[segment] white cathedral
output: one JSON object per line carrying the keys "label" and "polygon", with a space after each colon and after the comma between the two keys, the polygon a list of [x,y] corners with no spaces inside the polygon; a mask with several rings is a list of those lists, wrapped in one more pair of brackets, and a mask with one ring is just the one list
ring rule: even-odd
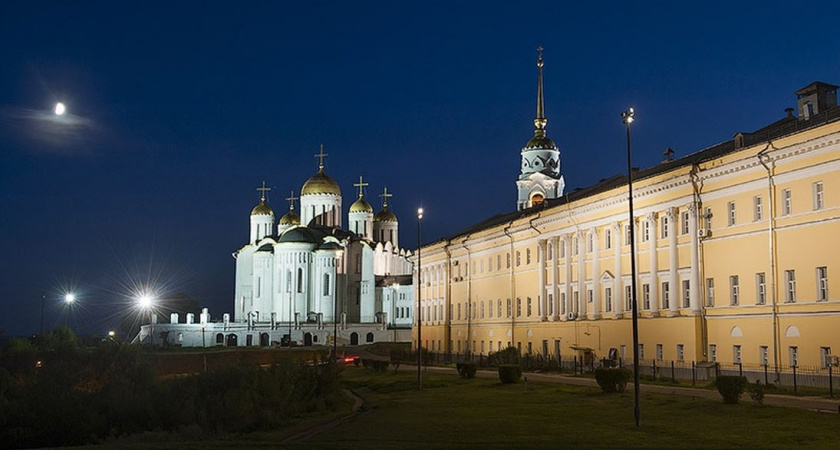
{"label": "white cathedral", "polygon": [[[385,341],[407,342],[411,340],[413,297],[411,251],[399,248],[398,219],[388,206],[388,200],[392,195],[384,187],[381,210],[374,215],[374,208],[364,197],[364,188],[369,185],[361,178],[354,186],[358,188],[358,198],[349,206],[348,229],[342,227],[342,198],[340,185],[324,171],[324,154],[322,146],[318,171],[302,185],[299,198],[289,196],[289,211],[276,222],[274,212],[267,202],[265,182],[260,189],[260,202],[252,209],[250,217],[250,236],[248,242],[233,254],[236,270],[233,315],[224,313],[221,321],[211,321],[209,312],[205,308],[196,322],[193,313],[182,317],[173,312],[168,324],[158,323],[154,314],[150,324],[143,326],[135,341],[150,345],[217,346],[334,345],[356,345]],[[295,200],[300,200],[300,216],[295,211]]]}

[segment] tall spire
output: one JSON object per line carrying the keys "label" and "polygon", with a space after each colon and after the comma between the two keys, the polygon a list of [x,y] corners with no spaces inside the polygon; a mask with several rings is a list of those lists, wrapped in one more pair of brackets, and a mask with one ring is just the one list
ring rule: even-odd
{"label": "tall spire", "polygon": [[545,118],[544,107],[543,80],[543,68],[544,64],[542,56],[543,48],[541,47],[537,47],[538,55],[538,59],[536,65],[538,69],[538,82],[537,91],[536,116],[534,120],[535,128],[535,137],[545,137],[545,130],[547,123],[547,119]]}

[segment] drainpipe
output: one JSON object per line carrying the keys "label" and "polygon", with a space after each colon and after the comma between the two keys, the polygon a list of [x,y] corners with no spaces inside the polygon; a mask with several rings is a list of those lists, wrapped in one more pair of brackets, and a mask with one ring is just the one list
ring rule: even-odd
{"label": "drainpipe", "polygon": [[771,157],[766,152],[772,148],[775,149],[771,142],[767,146],[756,155],[760,163],[765,169],[767,173],[768,187],[769,219],[768,217],[768,245],[770,269],[771,286],[770,291],[773,334],[773,357],[775,381],[779,382],[779,348],[778,315],[776,277],[775,223],[775,198],[774,194],[775,190],[773,178],[773,170],[774,168]]}
{"label": "drainpipe", "polygon": [[512,220],[503,231],[508,236],[510,241],[509,266],[509,283],[511,326],[511,336],[510,346],[515,347],[515,315],[515,294],[514,271],[514,239],[509,231],[513,224]]}
{"label": "drainpipe", "polygon": [[444,272],[445,282],[444,302],[446,310],[445,315],[444,337],[445,341],[444,344],[447,349],[447,353],[452,353],[451,342],[451,314],[452,310],[451,305],[451,251],[448,249],[451,244],[451,240],[447,238],[447,242],[444,246],[443,249],[446,255],[446,260]]}
{"label": "drainpipe", "polygon": [[473,310],[471,298],[471,274],[472,268],[471,253],[469,248],[466,243],[470,236],[467,234],[461,242],[462,247],[467,251],[467,318],[467,355],[472,355],[473,351],[471,346],[470,348],[472,314],[476,312]]}

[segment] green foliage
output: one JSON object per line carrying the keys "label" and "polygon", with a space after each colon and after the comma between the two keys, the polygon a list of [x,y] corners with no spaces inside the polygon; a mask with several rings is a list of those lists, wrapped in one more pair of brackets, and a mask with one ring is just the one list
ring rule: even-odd
{"label": "green foliage", "polygon": [[[282,360],[266,369],[260,369],[257,364],[234,364],[193,376],[163,379],[157,378],[148,354],[138,347],[108,342],[91,350],[62,354],[55,351],[37,355],[43,362],[42,368],[0,369],[0,448],[39,447],[93,443],[108,438],[152,431],[174,432],[189,427],[199,427],[204,433],[233,433],[274,429],[287,423],[298,415],[331,409],[341,401],[340,375],[342,367],[335,364],[311,364],[302,361]],[[32,350],[24,344],[15,344],[17,351],[27,354]]]}
{"label": "green foliage", "polygon": [[521,357],[519,349],[513,346],[510,346],[506,348],[490,355],[488,359],[491,365],[510,365],[512,364],[519,365]]}
{"label": "green foliage", "polygon": [[748,387],[748,392],[751,399],[760,405],[763,405],[765,394],[765,386],[758,380],[756,380],[755,384],[750,384]]}
{"label": "green foliage", "polygon": [[394,372],[397,372],[402,361],[406,360],[408,356],[408,351],[404,348],[391,348],[389,352],[389,357],[391,365],[394,367]]}
{"label": "green foliage", "polygon": [[595,369],[595,378],[603,393],[609,393],[624,392],[631,375],[631,370],[620,368],[614,368],[600,367]]}
{"label": "green foliage", "polygon": [[739,402],[741,396],[747,387],[748,383],[745,377],[735,376],[718,376],[715,382],[717,388],[723,399],[724,403],[731,404],[735,404]]}
{"label": "green foliage", "polygon": [[457,371],[461,378],[470,379],[474,378],[477,371],[477,367],[475,363],[469,362],[465,362],[463,363],[457,363],[456,366]]}
{"label": "green foliage", "polygon": [[364,358],[362,360],[362,365],[367,368],[371,368],[375,371],[385,373],[390,363],[389,361],[370,359]]}
{"label": "green foliage", "polygon": [[522,370],[520,365],[516,364],[500,364],[498,367],[498,372],[501,383],[515,383],[519,381],[522,375]]}

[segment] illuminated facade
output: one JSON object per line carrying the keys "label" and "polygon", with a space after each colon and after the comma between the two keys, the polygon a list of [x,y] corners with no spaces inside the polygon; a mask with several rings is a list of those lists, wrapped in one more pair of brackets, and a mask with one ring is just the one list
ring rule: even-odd
{"label": "illuminated facade", "polygon": [[324,170],[322,147],[318,172],[306,181],[300,191],[301,215],[296,214],[294,195],[286,199],[290,202],[289,211],[277,221],[265,195],[270,189],[262,185],[260,202],[250,211],[250,241],[232,255],[236,261],[234,314],[224,313],[221,322],[211,322],[208,311],[204,310],[197,321],[190,313],[184,319],[173,313],[169,324],[144,325],[138,338],[140,342],[159,344],[164,340],[184,346],[263,346],[285,344],[290,341],[295,345],[332,345],[336,335],[338,345],[354,345],[384,341],[409,341],[413,311],[412,264],[409,259],[411,252],[398,247],[398,219],[388,206],[389,192],[384,188],[382,209],[376,214],[364,195],[364,188],[369,185],[361,177],[355,185],[359,190],[357,199],[348,209],[348,229],[342,228],[342,198],[340,186]]}
{"label": "illuminated facade", "polygon": [[[840,351],[840,288],[833,288],[840,268],[840,193],[840,112],[836,100],[836,86],[814,83],[798,91],[799,115],[788,109],[788,116],[753,133],[739,133],[731,140],[677,159],[670,159],[634,174],[634,195],[640,359],[649,360],[764,365],[780,370],[795,366],[826,367]],[[632,359],[627,177],[618,176],[564,196],[522,209],[523,189],[519,188],[519,211],[492,219],[422,248],[422,345],[432,351],[487,354],[513,344],[526,353],[550,356],[607,358],[611,349],[624,360]]]}

